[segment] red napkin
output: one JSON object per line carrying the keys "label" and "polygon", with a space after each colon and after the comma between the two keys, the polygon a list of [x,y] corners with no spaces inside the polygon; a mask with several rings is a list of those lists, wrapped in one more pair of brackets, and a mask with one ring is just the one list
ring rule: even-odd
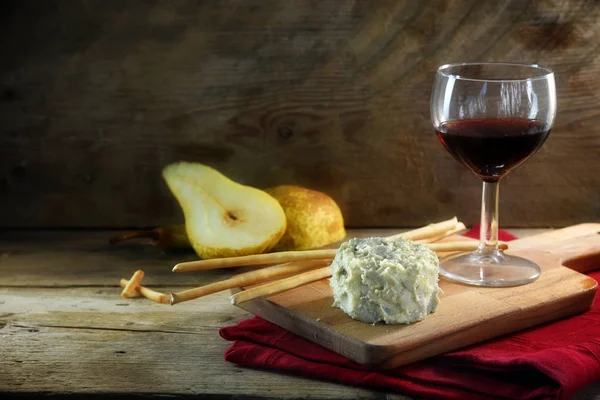
{"label": "red napkin", "polygon": [[[225,360],[245,366],[296,373],[316,378],[400,392],[407,395],[425,398],[460,399],[506,398],[515,399],[556,398],[567,399],[584,386],[600,378],[600,302],[597,297],[592,309],[586,313],[485,342],[480,344],[387,371],[372,371],[352,361],[257,317],[241,322],[236,326],[222,328],[219,333],[223,338],[235,342],[225,353]],[[516,237],[501,231],[500,240],[508,241]],[[466,236],[478,237],[478,228],[474,227]],[[600,280],[600,270],[588,275]]]}

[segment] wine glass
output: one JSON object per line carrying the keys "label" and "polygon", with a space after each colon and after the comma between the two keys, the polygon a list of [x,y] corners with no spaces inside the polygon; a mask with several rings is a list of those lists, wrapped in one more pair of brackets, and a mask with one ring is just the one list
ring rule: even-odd
{"label": "wine glass", "polygon": [[538,265],[524,258],[506,254],[498,249],[498,205],[499,181],[514,168],[527,160],[543,145],[551,130],[556,115],[556,91],[553,71],[539,66],[504,63],[460,63],[443,65],[437,69],[431,100],[431,118],[439,140],[450,153],[480,178],[483,182],[480,239],[479,247],[475,252],[444,259],[440,266],[440,273],[447,278],[471,285],[486,286],[514,286],[529,283],[538,278],[541,271]]}

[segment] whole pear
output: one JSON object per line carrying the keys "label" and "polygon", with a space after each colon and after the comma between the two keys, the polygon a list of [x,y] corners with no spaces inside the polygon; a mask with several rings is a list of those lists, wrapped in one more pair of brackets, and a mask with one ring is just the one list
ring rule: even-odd
{"label": "whole pear", "polygon": [[287,223],[286,231],[271,251],[307,250],[322,247],[343,240],[346,235],[342,213],[335,201],[325,193],[294,185],[281,185],[264,190],[276,199],[282,207],[286,217]]}

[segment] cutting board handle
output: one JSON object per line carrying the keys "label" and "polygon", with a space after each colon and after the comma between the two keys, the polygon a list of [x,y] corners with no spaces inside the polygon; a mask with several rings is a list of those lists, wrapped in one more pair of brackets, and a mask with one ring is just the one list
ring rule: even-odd
{"label": "cutting board handle", "polygon": [[595,270],[600,269],[600,253],[596,253],[596,254],[579,257],[567,260],[563,263],[564,266],[574,270],[581,273],[586,273],[591,272]]}
{"label": "cutting board handle", "polygon": [[533,249],[552,254],[558,257],[562,265],[581,273],[586,273],[600,268],[600,223],[586,223],[562,229],[558,229],[541,234],[517,240],[513,242],[509,245],[510,249]]}

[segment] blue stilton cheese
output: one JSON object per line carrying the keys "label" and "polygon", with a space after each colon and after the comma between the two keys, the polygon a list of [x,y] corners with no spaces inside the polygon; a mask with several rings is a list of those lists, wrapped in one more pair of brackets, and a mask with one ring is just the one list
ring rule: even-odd
{"label": "blue stilton cheese", "polygon": [[400,238],[389,240],[382,238],[355,239],[342,243],[331,265],[332,273],[330,284],[333,290],[334,306],[339,307],[352,318],[368,323],[384,322],[390,324],[400,323],[407,324],[422,320],[430,313],[435,310],[439,302],[438,294],[439,290],[438,283],[439,261],[437,255],[425,245]]}

